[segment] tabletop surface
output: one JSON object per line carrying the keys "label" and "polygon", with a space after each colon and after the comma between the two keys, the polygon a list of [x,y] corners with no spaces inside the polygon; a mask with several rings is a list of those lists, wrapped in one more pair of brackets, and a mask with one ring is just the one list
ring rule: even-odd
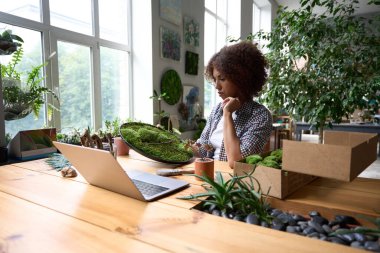
{"label": "tabletop surface", "polygon": [[[363,252],[361,250],[252,225],[215,216],[192,209],[199,202],[176,199],[176,197],[203,191],[199,181],[190,176],[185,175],[176,177],[190,182],[190,187],[154,202],[143,202],[90,185],[80,176],[70,179],[61,177],[60,173],[51,168],[43,159],[0,166],[0,252],[182,252],[311,252]],[[322,211],[337,210],[342,213],[376,215],[376,208],[380,208],[380,180],[358,178],[350,183],[343,183],[333,180],[319,179],[300,189],[285,200],[271,199],[271,203],[276,206],[306,212],[311,208],[320,207]],[[132,151],[129,156],[118,157],[118,160],[126,170],[133,168],[153,173],[159,168],[169,168],[174,166],[152,161]],[[215,168],[227,175],[232,171],[225,162],[216,161]],[[187,164],[184,168],[191,168],[194,164]]]}

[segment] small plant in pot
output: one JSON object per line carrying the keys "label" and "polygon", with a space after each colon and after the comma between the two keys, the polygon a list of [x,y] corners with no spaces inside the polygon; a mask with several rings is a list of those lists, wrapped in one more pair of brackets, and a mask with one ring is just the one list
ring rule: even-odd
{"label": "small plant in pot", "polygon": [[[194,164],[195,164],[195,174],[201,176],[205,176],[211,179],[214,179],[214,161],[210,156],[211,153],[214,149],[212,145],[210,144],[204,144],[196,143],[192,140],[188,140],[185,144],[186,148],[191,148],[196,157]],[[201,149],[205,150],[206,156],[203,156],[204,152],[201,152]],[[198,180],[202,180],[202,178],[198,177],[195,178]]]}
{"label": "small plant in pot", "polygon": [[119,119],[120,118],[115,118],[112,122],[107,120],[105,122],[105,127],[106,127],[105,131],[106,133],[111,135],[113,139],[113,142],[116,147],[116,151],[118,156],[124,155],[128,155],[129,153],[130,148],[129,147],[124,141],[121,137],[120,131],[120,127],[124,122]]}

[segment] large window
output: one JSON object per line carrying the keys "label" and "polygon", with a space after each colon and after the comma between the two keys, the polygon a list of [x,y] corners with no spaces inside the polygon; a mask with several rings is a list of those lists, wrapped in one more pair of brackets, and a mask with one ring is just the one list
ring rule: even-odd
{"label": "large window", "polygon": [[[228,23],[227,25],[228,9],[228,0],[205,0],[205,22],[204,51],[204,62],[206,66],[212,55],[222,48],[226,43],[227,33]],[[209,83],[205,79],[204,88],[204,113],[205,117],[208,117],[211,111],[214,106],[220,99],[217,94],[214,87]]]}
{"label": "large window", "polygon": [[[271,30],[271,26],[272,22],[271,21],[272,17],[271,12],[272,7],[270,1],[268,0],[254,0],[253,4],[252,23],[252,33],[254,34],[260,31],[261,30],[265,32],[270,32]],[[262,51],[265,53],[268,49],[264,47],[265,41],[259,41],[259,43],[262,47]]]}
{"label": "large window", "polygon": [[[47,103],[41,110],[37,121],[32,113],[25,118],[18,120],[6,121],[6,132],[12,135],[22,130],[53,126],[60,130],[76,128],[81,129],[89,127],[96,130],[103,126],[105,120],[112,120],[116,118],[125,119],[131,117],[130,98],[130,50],[129,35],[130,17],[129,12],[130,0],[69,0],[65,1],[57,0],[17,0],[4,3],[0,5],[0,30],[9,29],[24,39],[23,47],[24,53],[20,71],[26,71],[31,64],[36,65],[46,62],[48,63],[44,69],[44,85],[56,92],[59,97],[59,103],[50,95],[46,96]],[[57,109],[50,118],[47,107],[49,103],[54,105]],[[8,56],[0,56],[0,63],[5,64],[12,59]]]}

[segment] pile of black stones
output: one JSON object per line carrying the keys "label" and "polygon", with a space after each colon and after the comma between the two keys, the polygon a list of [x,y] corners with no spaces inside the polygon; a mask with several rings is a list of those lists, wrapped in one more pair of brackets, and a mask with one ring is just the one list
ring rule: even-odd
{"label": "pile of black stones", "polygon": [[[247,216],[242,215],[238,212],[222,212],[214,207],[210,207],[208,210],[202,210],[213,215],[220,216],[226,218],[274,229],[312,238],[339,244],[367,250],[375,252],[380,252],[380,239],[378,236],[366,235],[359,233],[354,233],[355,230],[362,228],[359,223],[354,217],[343,215],[336,215],[334,220],[329,220],[322,216],[316,211],[310,211],[307,217],[282,211],[281,210],[272,208],[268,210],[269,214],[273,217],[271,224],[260,220],[258,216],[252,213]],[[332,235],[330,234],[337,231],[337,235]]]}

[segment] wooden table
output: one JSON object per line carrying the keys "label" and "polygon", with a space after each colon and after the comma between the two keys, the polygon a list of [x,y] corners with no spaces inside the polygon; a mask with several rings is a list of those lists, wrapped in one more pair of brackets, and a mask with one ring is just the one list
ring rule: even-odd
{"label": "wooden table", "polygon": [[[59,173],[52,169],[41,160],[26,162],[0,166],[0,252],[80,252],[256,252],[364,252],[348,247],[295,235],[214,216],[192,209],[197,202],[176,199],[176,197],[202,191],[200,183],[190,176],[178,176],[192,184],[189,188],[155,202],[146,203],[87,184],[81,176],[71,179],[62,178]],[[296,192],[285,201],[271,199],[278,206],[289,206],[298,211],[303,209],[296,206],[321,207],[329,210],[376,215],[374,210],[380,208],[380,180],[358,179],[350,183],[341,183],[330,180],[318,180]],[[132,151],[129,156],[117,158],[126,169],[138,169],[154,173],[157,168],[169,167],[168,165],[151,161]],[[225,162],[216,162],[216,169],[225,172],[231,171]],[[193,167],[192,163],[184,167]]]}

